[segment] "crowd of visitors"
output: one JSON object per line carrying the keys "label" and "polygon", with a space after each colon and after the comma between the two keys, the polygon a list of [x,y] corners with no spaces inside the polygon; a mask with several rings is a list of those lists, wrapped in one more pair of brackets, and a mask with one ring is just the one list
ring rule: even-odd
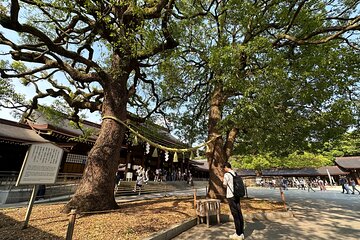
{"label": "crowd of visitors", "polygon": [[[329,184],[327,180],[324,180],[319,177],[314,178],[298,177],[300,178],[295,177],[289,178],[282,177],[282,178],[266,180],[262,180],[258,183],[262,186],[272,188],[280,187],[284,190],[288,190],[289,187],[296,188],[302,190],[307,190],[308,192],[313,191],[314,193],[316,188],[320,191],[326,191],[326,188]],[[340,177],[338,185],[342,186],[342,193],[347,194],[355,194],[355,192],[360,193],[359,189],[357,187],[356,182],[353,178]]]}
{"label": "crowd of visitors", "polygon": [[[143,186],[143,184],[147,184],[150,181],[158,182],[173,181],[186,181],[189,185],[193,186],[193,178],[192,174],[190,170],[186,172],[186,171],[182,172],[180,168],[178,169],[174,169],[169,171],[165,169],[155,169],[155,171],[151,170],[150,167],[146,168],[139,166],[134,173],[135,177],[135,183],[133,192],[134,191],[135,192]],[[119,185],[121,178],[121,171],[116,172],[116,186]]]}
{"label": "crowd of visitors", "polygon": [[178,170],[174,169],[170,171],[169,171],[165,169],[157,169],[155,170],[154,179],[155,182],[172,181],[185,181],[190,184],[193,185],[192,173],[190,171],[186,172],[187,171],[182,172],[180,168]]}

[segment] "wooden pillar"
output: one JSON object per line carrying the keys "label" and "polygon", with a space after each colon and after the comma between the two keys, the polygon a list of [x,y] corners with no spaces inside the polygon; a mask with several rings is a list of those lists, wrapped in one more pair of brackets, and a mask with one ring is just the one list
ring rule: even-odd
{"label": "wooden pillar", "polygon": [[358,186],[359,184],[360,186],[360,175],[358,171],[357,170],[353,170],[352,173],[352,177],[353,175],[354,180]]}
{"label": "wooden pillar", "polygon": [[[171,156],[169,152],[169,162],[168,160],[169,165],[168,163],[169,169],[171,166],[171,169],[174,169],[174,165],[173,158],[174,155]],[[177,168],[175,168],[176,174],[177,172]]]}
{"label": "wooden pillar", "polygon": [[143,155],[141,161],[141,166],[145,168],[145,161],[146,157],[147,156]]}
{"label": "wooden pillar", "polygon": [[126,163],[125,167],[124,178],[126,178],[126,175],[128,171],[128,164],[131,163],[131,154],[132,154],[130,150],[128,149],[126,156]]}
{"label": "wooden pillar", "polygon": [[183,175],[184,171],[184,163],[185,159],[184,156],[181,160],[180,166],[181,168],[181,172]]}
{"label": "wooden pillar", "polygon": [[190,163],[190,159],[187,159],[187,168],[186,173],[188,179],[189,177]]}
{"label": "wooden pillar", "polygon": [[157,161],[157,165],[156,169],[160,169],[161,158],[160,155],[160,150],[158,153]]}

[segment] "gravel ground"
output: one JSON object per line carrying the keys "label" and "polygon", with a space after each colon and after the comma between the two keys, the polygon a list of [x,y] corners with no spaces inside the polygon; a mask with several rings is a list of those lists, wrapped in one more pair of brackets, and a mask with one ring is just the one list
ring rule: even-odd
{"label": "gravel ground", "polygon": [[[162,198],[121,203],[119,210],[104,213],[100,213],[89,215],[77,215],[74,232],[73,239],[90,239],[113,240],[117,239],[126,240],[132,240],[141,239],[157,232],[168,228],[172,225],[185,221],[195,216],[195,211],[193,208],[193,199],[188,197],[169,197]],[[0,239],[14,240],[45,239],[65,239],[68,223],[69,215],[61,213],[62,204],[48,204],[44,205],[35,205],[32,211],[28,229],[21,230],[26,212],[26,207],[13,208],[0,210]],[[279,203],[268,201],[252,199],[244,199],[241,204],[244,213],[270,211],[282,211],[283,205]],[[230,213],[227,204],[222,204],[221,213]]]}

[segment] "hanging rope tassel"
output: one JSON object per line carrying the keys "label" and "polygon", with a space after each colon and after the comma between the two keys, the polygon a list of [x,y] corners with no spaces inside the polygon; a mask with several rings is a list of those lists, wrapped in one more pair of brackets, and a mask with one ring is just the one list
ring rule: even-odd
{"label": "hanging rope tassel", "polygon": [[178,157],[177,152],[175,152],[173,158],[173,162],[178,162]]}
{"label": "hanging rope tassel", "polygon": [[155,150],[153,152],[152,157],[158,157],[158,152],[156,147]]}
{"label": "hanging rope tassel", "polygon": [[[179,148],[181,149],[175,148],[171,148],[164,146],[163,146],[152,141],[144,136],[140,134],[129,126],[129,124],[122,121],[116,117],[112,116],[104,116],[103,115],[102,120],[106,119],[110,119],[124,126],[128,129],[136,136],[140,138],[140,139],[154,147],[165,151],[178,152],[189,152],[200,148],[206,145],[212,141],[213,141],[219,137],[221,137],[221,135],[215,136],[213,138],[206,142],[200,145],[194,147],[188,148]],[[135,138],[134,141],[135,143]]]}
{"label": "hanging rope tassel", "polygon": [[137,135],[134,135],[134,137],[133,146],[137,146],[138,144],[138,140]]}

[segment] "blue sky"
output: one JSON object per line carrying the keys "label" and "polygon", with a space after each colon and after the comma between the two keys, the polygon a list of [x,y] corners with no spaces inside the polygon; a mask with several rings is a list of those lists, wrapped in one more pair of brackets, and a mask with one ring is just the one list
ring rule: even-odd
{"label": "blue sky", "polygon": [[[26,100],[30,100],[35,94],[35,89],[33,85],[29,84],[28,86],[24,86],[18,79],[12,79],[12,83],[17,93],[25,95]],[[0,25],[0,32],[7,38],[16,43],[18,43],[20,39],[18,33],[5,29]],[[15,121],[19,121],[13,116],[12,112],[15,110],[0,107],[0,118]],[[87,120],[95,122],[100,123],[100,114],[93,114],[88,111],[84,111],[87,117]],[[40,99],[39,102],[40,104],[49,105],[53,102],[54,98],[46,98],[44,99]],[[10,48],[0,44],[0,52],[1,54],[10,52]],[[0,60],[8,60],[10,63],[13,60],[8,56],[0,55]],[[39,84],[40,89],[44,89],[50,85],[46,82],[45,82]],[[65,78],[63,74],[56,74],[56,80],[60,81]],[[32,67],[37,66],[34,64],[25,63],[28,67]],[[62,83],[66,84],[67,80]],[[96,52],[95,55],[99,55]]]}

